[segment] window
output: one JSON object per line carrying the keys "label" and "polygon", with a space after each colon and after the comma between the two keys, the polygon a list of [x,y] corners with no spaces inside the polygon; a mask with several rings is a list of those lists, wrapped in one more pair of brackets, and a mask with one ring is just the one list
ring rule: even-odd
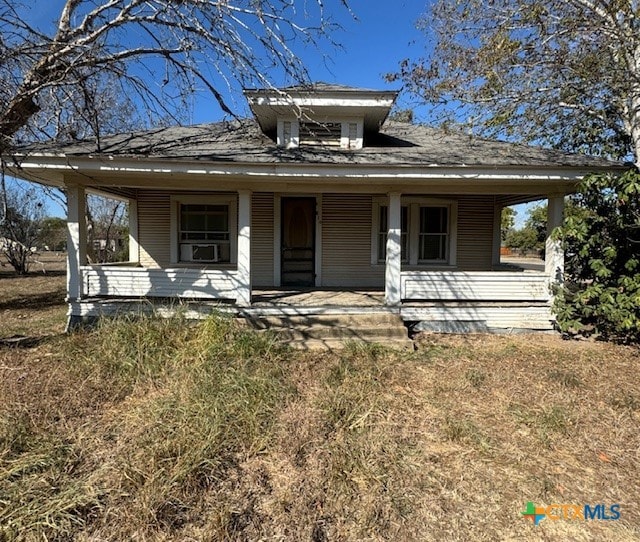
{"label": "window", "polygon": [[363,132],[364,128],[363,119],[351,119],[316,121],[310,119],[304,120],[280,118],[277,125],[277,142],[280,147],[291,148],[296,148],[300,146],[307,146],[334,147],[346,150],[354,150],[361,149],[363,145]]}
{"label": "window", "polygon": [[[414,266],[421,265],[443,265],[456,266],[457,224],[457,202],[428,198],[408,196],[402,198],[401,213],[401,263]],[[388,226],[388,207],[386,198],[374,198],[372,241],[372,265],[385,263]]]}
{"label": "window", "polygon": [[[379,209],[378,247],[378,262],[384,262],[386,259],[386,248],[388,228],[388,207],[380,204]],[[408,262],[409,247],[408,238],[408,216],[409,214],[407,206],[402,206],[401,211],[401,258],[403,262]]]}
{"label": "window", "polygon": [[299,131],[300,145],[323,146],[333,146],[338,147],[341,143],[342,124],[338,122],[315,123],[313,122],[301,122],[299,126]]}
{"label": "window", "polygon": [[420,208],[419,250],[418,261],[433,262],[446,262],[448,259],[448,248],[449,230],[448,207],[425,206]]}
{"label": "window", "polygon": [[180,261],[207,261],[230,262],[230,244],[229,205],[185,204],[180,204],[180,230],[179,234],[180,246]]}
{"label": "window", "polygon": [[233,195],[219,194],[221,195],[179,195],[171,196],[172,203],[171,222],[171,263],[212,264],[236,263],[237,227],[237,197]]}

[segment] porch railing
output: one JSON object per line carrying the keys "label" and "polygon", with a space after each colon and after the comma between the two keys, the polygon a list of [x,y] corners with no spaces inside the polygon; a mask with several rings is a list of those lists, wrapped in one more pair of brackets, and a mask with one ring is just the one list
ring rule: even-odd
{"label": "porch railing", "polygon": [[550,300],[549,277],[543,272],[483,272],[407,271],[401,273],[401,298],[406,300],[443,301],[530,301],[545,302]]}

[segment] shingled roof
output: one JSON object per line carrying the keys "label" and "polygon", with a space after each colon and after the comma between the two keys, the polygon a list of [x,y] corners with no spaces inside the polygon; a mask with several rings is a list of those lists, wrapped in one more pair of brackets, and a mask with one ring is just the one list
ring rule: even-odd
{"label": "shingled roof", "polygon": [[171,127],[103,137],[98,149],[95,140],[65,144],[47,143],[26,147],[16,154],[68,157],[92,157],[129,158],[177,161],[206,161],[261,164],[268,163],[349,164],[368,166],[393,165],[461,167],[466,166],[491,167],[567,167],[607,169],[622,165],[612,161],[536,147],[471,137],[461,133],[444,131],[421,125],[392,122],[386,123],[379,133],[366,139],[364,148],[355,151],[332,148],[304,147],[293,149],[280,148],[261,132],[254,120],[243,120],[181,127]]}

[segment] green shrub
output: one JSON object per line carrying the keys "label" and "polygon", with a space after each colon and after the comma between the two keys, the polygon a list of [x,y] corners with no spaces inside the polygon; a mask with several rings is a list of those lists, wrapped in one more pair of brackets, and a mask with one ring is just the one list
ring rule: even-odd
{"label": "green shrub", "polygon": [[595,333],[601,338],[626,342],[638,342],[640,338],[640,174],[634,169],[619,175],[605,174],[591,175],[585,178],[578,193],[573,198],[574,204],[586,210],[584,214],[567,217],[559,233],[562,240],[566,256],[566,282],[556,290],[554,309],[560,329],[571,334],[591,335]]}

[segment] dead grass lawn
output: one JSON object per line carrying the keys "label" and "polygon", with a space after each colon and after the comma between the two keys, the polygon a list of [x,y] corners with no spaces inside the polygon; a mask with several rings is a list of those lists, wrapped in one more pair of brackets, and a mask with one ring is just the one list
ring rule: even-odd
{"label": "dead grass lawn", "polygon": [[[423,336],[415,354],[354,345],[341,353],[317,354],[282,351],[272,344],[210,321],[206,333],[182,325],[141,327],[126,338],[122,327],[71,336],[58,335],[64,323],[64,307],[57,301],[64,277],[21,279],[0,278],[3,332],[53,336],[31,349],[0,349],[0,521],[0,539],[15,540],[286,540],[319,542],[339,540],[448,541],[519,540],[629,541],[640,539],[640,394],[637,349],[595,342],[568,342],[550,336]],[[621,504],[621,521],[544,521],[537,527],[520,516],[529,500],[539,506],[557,503]]]}

